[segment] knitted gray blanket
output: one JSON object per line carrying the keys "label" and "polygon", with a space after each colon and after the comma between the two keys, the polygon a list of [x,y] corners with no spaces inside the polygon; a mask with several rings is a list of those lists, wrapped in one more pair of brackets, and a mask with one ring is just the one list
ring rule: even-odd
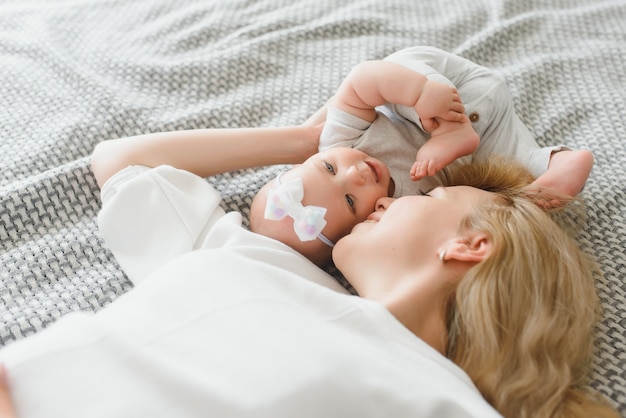
{"label": "knitted gray blanket", "polygon": [[[561,143],[593,150],[597,162],[582,196],[586,200],[588,220],[578,239],[584,249],[598,258],[605,276],[597,283],[604,310],[598,338],[592,386],[605,394],[626,416],[626,146],[626,3],[622,0],[343,0],[331,1],[310,0],[206,1],[182,0],[102,0],[42,1],[2,0],[0,10],[0,346],[43,330],[68,311],[97,311],[132,287],[101,239],[95,221],[100,206],[99,190],[89,169],[89,155],[99,141],[149,132],[214,127],[278,126],[302,122],[327,100],[353,65],[363,60],[379,58],[411,45],[434,45],[500,71],[513,91],[517,111],[542,146]],[[251,195],[280,168],[273,167],[229,173],[209,179],[225,196],[224,208],[247,213]]]}

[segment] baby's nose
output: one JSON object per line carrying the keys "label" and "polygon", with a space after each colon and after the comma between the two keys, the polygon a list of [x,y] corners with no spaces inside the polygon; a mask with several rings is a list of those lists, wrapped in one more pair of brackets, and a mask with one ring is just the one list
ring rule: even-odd
{"label": "baby's nose", "polygon": [[361,171],[358,166],[354,165],[347,170],[347,176],[349,180],[349,181],[357,185],[362,185],[365,183],[365,179],[362,172]]}

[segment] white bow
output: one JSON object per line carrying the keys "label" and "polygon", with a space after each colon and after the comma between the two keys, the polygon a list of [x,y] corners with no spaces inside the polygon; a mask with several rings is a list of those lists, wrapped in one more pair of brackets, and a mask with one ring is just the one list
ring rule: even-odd
{"label": "white bow", "polygon": [[324,217],[326,213],[327,209],[319,206],[303,206],[301,202],[304,195],[304,190],[301,178],[295,178],[282,183],[279,175],[276,180],[277,185],[268,192],[267,202],[264,215],[265,218],[271,220],[281,220],[288,216],[292,218],[295,232],[298,237],[301,241],[310,241],[319,237],[323,242],[332,247],[334,243],[324,236],[321,232],[324,227],[327,223]]}

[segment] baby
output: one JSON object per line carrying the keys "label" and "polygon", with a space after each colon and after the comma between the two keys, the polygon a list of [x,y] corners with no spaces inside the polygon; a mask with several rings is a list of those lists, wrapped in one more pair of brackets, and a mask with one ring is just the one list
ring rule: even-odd
{"label": "baby", "polygon": [[[251,211],[251,229],[276,238],[314,259],[320,254],[325,258],[333,241],[347,234],[358,220],[363,218],[361,199],[350,193],[347,185],[366,184],[375,180],[389,186],[387,190],[389,196],[424,194],[434,188],[451,184],[450,174],[458,165],[472,161],[483,161],[491,154],[512,156],[528,169],[536,180],[529,186],[546,194],[544,205],[551,206],[575,196],[584,186],[593,165],[593,155],[587,150],[571,150],[565,146],[539,147],[532,135],[514,112],[513,102],[504,80],[492,71],[463,58],[432,47],[415,47],[399,51],[380,61],[367,61],[356,65],[327,104],[327,113],[319,144],[320,153],[284,175],[285,179],[301,178],[306,191],[303,202],[327,208],[326,217],[337,221],[324,226],[316,241],[301,242],[285,223],[277,223],[265,212],[268,191],[279,186],[274,182],[265,186],[255,198]],[[464,117],[457,117],[461,107],[448,106],[451,102],[441,100],[440,94],[449,94],[444,85],[458,89],[465,109]],[[357,150],[363,151],[360,165],[342,161]],[[381,194],[379,188],[365,199],[365,217],[376,195]],[[332,157],[325,153],[332,150],[344,152]],[[454,96],[452,103],[462,103]]]}
{"label": "baby", "polygon": [[[533,186],[540,190],[550,190],[551,194],[573,197],[583,188],[592,168],[594,156],[587,150],[571,150],[564,146],[539,147],[532,135],[515,113],[512,98],[504,80],[494,72],[461,57],[433,47],[412,47],[397,52],[380,61],[370,61],[359,64],[348,76],[328,104],[327,118],[320,140],[320,151],[340,146],[356,148],[380,159],[388,165],[395,185],[394,196],[423,193],[439,185],[449,185],[449,171],[461,163],[485,159],[491,154],[512,156],[528,169],[535,178]],[[463,102],[470,123],[451,133],[446,132],[452,124],[448,123],[438,126],[423,118],[418,109],[391,102],[374,108],[367,92],[376,83],[383,83],[398,78],[405,80],[412,77],[409,70],[457,88]],[[470,138],[470,128],[477,133],[476,142]]]}

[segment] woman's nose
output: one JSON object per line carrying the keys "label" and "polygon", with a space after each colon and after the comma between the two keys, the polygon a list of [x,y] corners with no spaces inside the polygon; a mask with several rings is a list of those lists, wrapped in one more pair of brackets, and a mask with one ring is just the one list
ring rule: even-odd
{"label": "woman's nose", "polygon": [[394,198],[386,197],[380,197],[376,202],[375,207],[375,211],[384,211],[388,209],[388,208],[395,200]]}

